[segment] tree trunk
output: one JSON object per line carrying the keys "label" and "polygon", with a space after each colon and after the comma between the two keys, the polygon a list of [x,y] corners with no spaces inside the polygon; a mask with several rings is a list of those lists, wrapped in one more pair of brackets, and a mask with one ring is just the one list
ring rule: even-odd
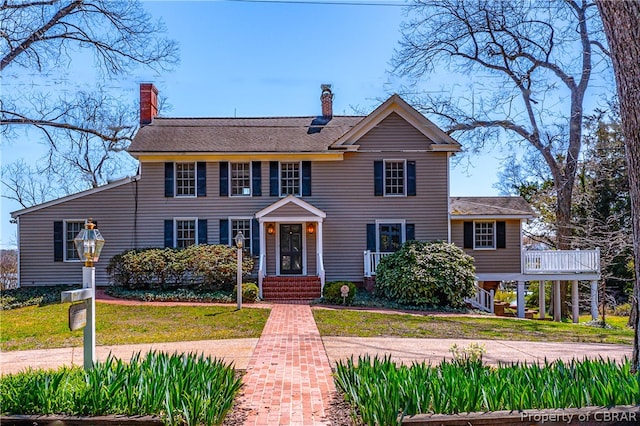
{"label": "tree trunk", "polygon": [[[640,17],[640,1],[636,0],[625,1],[603,0],[596,0],[604,25],[605,31],[610,47],[617,87],[628,168],[633,228],[633,237],[635,277],[633,297],[633,304],[637,311],[640,307]],[[636,315],[636,320],[634,326],[635,332],[632,359],[632,368],[634,372],[640,370],[640,329],[640,315]]]}

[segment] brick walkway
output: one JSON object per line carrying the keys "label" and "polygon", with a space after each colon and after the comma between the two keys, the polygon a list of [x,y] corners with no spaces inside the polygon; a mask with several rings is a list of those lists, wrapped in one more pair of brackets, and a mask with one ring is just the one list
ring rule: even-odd
{"label": "brick walkway", "polygon": [[330,364],[309,306],[276,304],[273,307],[262,334],[248,365],[247,373],[244,377],[244,392],[239,406],[248,411],[248,418],[244,425],[326,425],[331,424],[326,416],[332,394],[335,390]]}

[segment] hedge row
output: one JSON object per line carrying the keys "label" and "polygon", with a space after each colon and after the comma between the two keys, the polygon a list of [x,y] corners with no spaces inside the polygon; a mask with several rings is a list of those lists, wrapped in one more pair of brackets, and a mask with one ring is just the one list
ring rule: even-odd
{"label": "hedge row", "polygon": [[[112,284],[130,289],[167,289],[181,287],[194,286],[204,290],[231,290],[236,281],[237,267],[236,249],[223,245],[196,245],[181,249],[167,249],[151,248],[126,251],[113,257],[107,268],[107,273]],[[253,268],[253,259],[246,255],[243,259],[243,274],[249,274]]]}

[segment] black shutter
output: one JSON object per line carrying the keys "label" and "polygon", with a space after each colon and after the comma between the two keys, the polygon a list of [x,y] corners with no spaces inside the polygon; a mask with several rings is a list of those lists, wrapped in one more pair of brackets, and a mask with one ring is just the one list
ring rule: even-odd
{"label": "black shutter", "polygon": [[376,250],[376,225],[374,224],[367,224],[366,227],[366,232],[367,250],[369,250],[375,252]]}
{"label": "black shutter", "polygon": [[416,196],[416,161],[407,161],[407,196]]}
{"label": "black shutter", "polygon": [[197,189],[197,196],[202,197],[206,196],[206,162],[197,162],[196,169],[197,167],[197,183],[196,181]]}
{"label": "black shutter", "polygon": [[229,162],[220,162],[219,167],[219,196],[229,196],[229,186],[228,182],[229,182],[228,178]]}
{"label": "black shutter", "polygon": [[174,245],[174,237],[173,239],[174,227],[173,220],[165,220],[164,223],[164,247],[167,248],[172,248]]}
{"label": "black shutter", "polygon": [[406,224],[405,227],[405,241],[410,241],[415,240],[415,224]]}
{"label": "black shutter", "polygon": [[252,169],[252,196],[261,196],[261,161],[253,161],[251,165]]}
{"label": "black shutter", "polygon": [[469,249],[473,249],[473,231],[474,223],[472,222],[464,222],[464,240],[463,247]]}
{"label": "black shutter", "polygon": [[497,223],[496,221],[496,244],[497,248],[506,248],[506,222],[502,221],[498,221]]}
{"label": "black shutter", "polygon": [[311,196],[311,161],[302,161],[302,168],[301,172],[302,178],[302,196]]}
{"label": "black shutter", "polygon": [[229,245],[229,220],[227,219],[220,219],[220,244],[223,245]]}
{"label": "black shutter", "polygon": [[54,258],[54,262],[62,262],[64,259],[64,225],[62,221],[55,221],[53,224],[53,232]]}
{"label": "black shutter", "polygon": [[208,232],[208,223],[207,219],[198,219],[197,223],[198,227],[197,231],[198,235],[197,236],[198,244],[207,244],[208,242],[207,234]]}
{"label": "black shutter", "polygon": [[174,197],[174,163],[170,162],[165,162],[165,197]]}
{"label": "black shutter", "polygon": [[252,253],[255,257],[260,255],[260,225],[258,219],[253,219],[251,225],[251,241]]}
{"label": "black shutter", "polygon": [[383,177],[384,173],[383,166],[383,160],[375,160],[374,163],[374,196],[383,196],[383,185],[384,181]]}
{"label": "black shutter", "polygon": [[276,161],[270,161],[270,173],[269,177],[270,181],[270,196],[280,196],[279,189],[279,179],[278,175],[279,171],[279,163]]}

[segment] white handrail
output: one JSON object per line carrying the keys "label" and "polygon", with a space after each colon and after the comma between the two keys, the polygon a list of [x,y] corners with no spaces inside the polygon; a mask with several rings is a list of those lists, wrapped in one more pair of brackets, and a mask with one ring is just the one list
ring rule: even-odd
{"label": "white handrail", "polygon": [[465,302],[469,303],[474,307],[490,313],[494,313],[494,290],[487,291],[480,287],[476,284],[475,286],[476,292],[474,296],[469,298],[465,298]]}
{"label": "white handrail", "polygon": [[600,253],[599,248],[592,250],[526,250],[522,252],[522,263],[523,273],[527,274],[562,273],[600,273]]}
{"label": "white handrail", "polygon": [[321,295],[322,293],[324,288],[325,280],[325,271],[323,262],[323,258],[321,253],[317,253],[317,263],[318,275],[321,281]]}
{"label": "white handrail", "polygon": [[371,277],[376,274],[376,270],[382,258],[393,253],[389,252],[373,252],[367,249],[364,253],[364,277]]}
{"label": "white handrail", "polygon": [[259,261],[258,275],[259,295],[262,299],[262,285],[264,277],[266,277],[266,273],[265,260],[266,256],[264,254],[260,254]]}

